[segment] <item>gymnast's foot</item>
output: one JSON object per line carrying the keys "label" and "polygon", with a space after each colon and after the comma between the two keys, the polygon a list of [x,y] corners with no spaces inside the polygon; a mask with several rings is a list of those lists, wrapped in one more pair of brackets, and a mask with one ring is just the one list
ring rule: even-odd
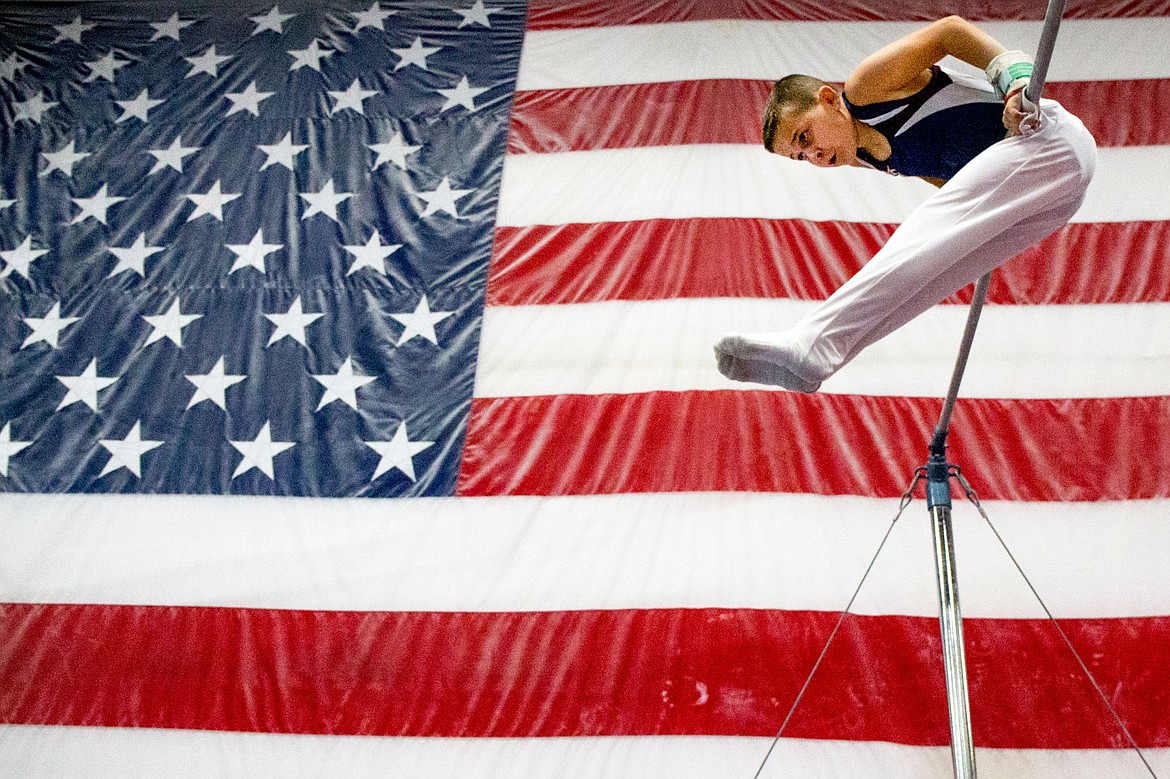
{"label": "gymnast's foot", "polygon": [[793,370],[801,362],[791,346],[781,341],[768,342],[737,334],[731,334],[722,338],[715,346],[718,369],[725,376],[734,380],[781,386],[786,389],[806,393],[815,393],[822,383],[808,379]]}

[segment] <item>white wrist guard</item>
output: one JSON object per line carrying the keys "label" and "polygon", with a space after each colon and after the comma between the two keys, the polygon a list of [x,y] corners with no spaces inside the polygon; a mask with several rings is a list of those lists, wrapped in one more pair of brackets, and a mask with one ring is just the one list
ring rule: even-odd
{"label": "white wrist guard", "polygon": [[988,80],[995,89],[998,96],[1001,100],[1005,99],[1011,92],[1028,84],[1033,71],[1033,62],[1031,57],[1022,51],[1005,51],[992,59],[985,70]]}

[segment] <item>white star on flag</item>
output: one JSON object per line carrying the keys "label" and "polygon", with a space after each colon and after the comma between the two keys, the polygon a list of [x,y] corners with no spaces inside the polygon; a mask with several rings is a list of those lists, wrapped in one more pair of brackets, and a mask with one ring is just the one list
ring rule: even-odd
{"label": "white star on flag", "polygon": [[28,97],[25,101],[15,101],[15,110],[14,121],[27,119],[35,123],[41,123],[44,112],[60,104],[54,101],[49,101],[45,99],[42,92],[38,92]]}
{"label": "white star on flag", "polygon": [[392,162],[402,170],[406,170],[406,157],[419,150],[422,146],[414,146],[405,144],[401,133],[396,132],[387,143],[368,144],[368,148],[376,153],[377,157],[372,166],[372,170],[375,170],[387,162]]}
{"label": "white star on flag", "polygon": [[168,167],[183,173],[183,158],[201,149],[203,147],[183,147],[180,134],[167,149],[151,149],[147,152],[156,158],[156,162],[147,175],[149,175]]}
{"label": "white star on flag", "polygon": [[357,410],[356,390],[361,387],[377,379],[377,376],[354,374],[352,361],[352,357],[348,357],[335,375],[313,375],[312,377],[326,388],[316,410],[320,410],[329,403],[340,400],[353,409]]}
{"label": "white star on flag", "polygon": [[188,403],[187,409],[203,401],[209,401],[226,411],[225,389],[246,379],[246,375],[225,374],[224,363],[225,359],[221,357],[210,372],[206,374],[185,375],[186,379],[196,386],[196,391]]}
{"label": "white star on flag", "polygon": [[399,426],[390,442],[373,441],[362,441],[369,447],[375,450],[381,458],[371,478],[371,482],[391,469],[398,469],[413,482],[417,481],[412,457],[433,445],[434,441],[411,441],[408,436],[405,419]]}
{"label": "white star on flag", "polygon": [[416,196],[426,201],[427,205],[421,216],[425,217],[442,210],[456,218],[460,218],[456,205],[456,201],[474,191],[473,189],[451,189],[449,178],[445,176],[436,189],[428,192],[415,192]]}
{"label": "white star on flag", "polygon": [[5,209],[14,205],[16,201],[13,199],[8,199],[0,198],[0,210]]}
{"label": "white star on flag", "polygon": [[0,476],[8,477],[9,459],[33,443],[30,441],[15,441],[11,440],[11,422],[6,422],[4,426],[0,431]]}
{"label": "white star on flag", "polygon": [[165,22],[151,22],[149,23],[156,31],[149,40],[154,41],[166,37],[172,38],[176,41],[180,41],[180,31],[190,25],[194,24],[194,20],[181,21],[177,11]]}
{"label": "white star on flag", "polygon": [[428,70],[426,58],[439,51],[441,47],[427,47],[422,44],[421,37],[416,37],[409,48],[394,48],[390,50],[399,56],[400,60],[395,67],[395,71],[412,64],[424,70]]}
{"label": "white star on flag", "polygon": [[306,201],[309,205],[302,215],[302,220],[320,212],[337,222],[337,205],[353,196],[353,193],[335,192],[332,178],[330,179],[318,193],[299,193],[300,197]]}
{"label": "white star on flag", "polygon": [[227,93],[223,96],[233,103],[232,107],[225,116],[230,116],[240,111],[246,110],[255,116],[259,117],[259,103],[275,94],[275,92],[266,92],[258,91],[256,82],[252,81],[243,92],[233,93]]}
{"label": "white star on flag", "polygon": [[190,78],[200,73],[205,73],[213,77],[218,77],[218,65],[232,58],[230,55],[218,55],[216,51],[216,46],[213,44],[200,55],[195,57],[185,57],[183,58],[193,66],[184,78]]}
{"label": "white star on flag", "polygon": [[238,270],[249,267],[257,268],[261,273],[266,273],[264,257],[269,254],[283,248],[284,244],[267,244],[263,242],[262,230],[258,229],[254,236],[248,244],[240,245],[229,245],[225,247],[238,256],[229,271],[229,276]]}
{"label": "white star on flag", "polygon": [[131,118],[136,118],[148,123],[149,110],[165,101],[158,99],[151,99],[148,95],[148,89],[144,88],[135,99],[127,101],[113,101],[123,109],[122,115],[116,119],[114,123],[120,123]]}
{"label": "white star on flag", "polygon": [[222,209],[225,204],[240,197],[240,193],[222,193],[221,188],[221,183],[218,179],[208,192],[203,194],[189,194],[185,196],[196,204],[196,208],[188,218],[189,222],[203,215],[209,215],[222,222],[223,218]]}
{"label": "white star on flag", "polygon": [[285,136],[275,145],[257,145],[268,157],[259,170],[263,170],[272,165],[277,164],[284,166],[290,170],[294,170],[294,157],[308,148],[308,145],[291,144],[291,132],[286,132]]}
{"label": "white star on flag", "polygon": [[53,43],[56,43],[66,39],[71,40],[77,43],[81,43],[81,34],[96,27],[95,24],[87,23],[83,23],[81,16],[76,16],[73,21],[65,25],[54,25],[54,28],[58,31],[58,35],[54,38]]}
{"label": "white star on flag", "polygon": [[144,263],[147,258],[159,252],[164,251],[165,247],[159,246],[148,246],[145,242],[145,233],[141,233],[130,247],[108,247],[108,251],[116,257],[118,262],[108,275],[107,279],[125,270],[130,270],[141,276],[145,276]]}
{"label": "white star on flag", "polygon": [[75,151],[75,141],[71,140],[66,146],[55,152],[41,154],[50,164],[38,175],[45,176],[55,170],[60,170],[67,176],[72,177],[74,164],[80,160],[91,155],[91,153]]}
{"label": "white star on flag", "polygon": [[94,218],[103,224],[107,224],[107,210],[113,205],[128,198],[117,196],[109,196],[108,191],[108,184],[103,184],[96,194],[88,198],[70,198],[82,211],[72,219],[71,224],[76,224],[87,218]]}
{"label": "white star on flag", "polygon": [[355,261],[348,270],[346,276],[350,275],[362,268],[370,268],[385,275],[384,259],[401,248],[401,244],[384,245],[379,232],[374,230],[367,243],[363,245],[343,245],[344,249],[355,257]]}
{"label": "white star on flag", "polygon": [[453,315],[454,312],[431,312],[425,293],[412,313],[391,314],[391,317],[403,325],[404,329],[396,345],[401,346],[415,337],[422,337],[438,346],[438,341],[434,325]]}
{"label": "white star on flag", "polygon": [[143,345],[145,347],[166,337],[182,349],[182,329],[194,321],[202,317],[202,315],[182,315],[180,309],[180,299],[176,297],[167,311],[159,315],[142,316],[154,329]]}
{"label": "white star on flag", "polygon": [[435,91],[446,97],[446,101],[440,110],[440,113],[460,105],[473,113],[476,109],[474,98],[490,88],[471,88],[467,77],[463,76],[454,89],[439,89]]}
{"label": "white star on flag", "polygon": [[364,11],[350,12],[357,20],[353,31],[356,32],[367,26],[374,27],[385,32],[384,19],[397,13],[396,9],[385,11],[380,8],[380,3],[376,2]]}
{"label": "white star on flag", "polygon": [[0,61],[0,78],[11,82],[15,82],[18,73],[22,72],[24,68],[28,67],[29,63],[21,58],[14,52],[6,58]]}
{"label": "white star on flag", "polygon": [[491,14],[500,12],[504,9],[498,8],[486,8],[482,0],[477,0],[471,7],[464,9],[452,9],[454,13],[461,15],[464,19],[459,23],[458,28],[462,28],[470,24],[480,24],[485,27],[491,27],[489,18]]}
{"label": "white star on flag", "polygon": [[112,83],[114,82],[116,70],[129,64],[129,60],[125,61],[117,59],[115,52],[111,50],[104,56],[95,61],[84,63],[92,71],[83,81],[87,83],[95,81],[99,78],[103,78]]}
{"label": "white star on flag", "polygon": [[24,240],[16,249],[5,251],[0,251],[0,259],[4,260],[6,265],[0,272],[0,278],[4,278],[15,271],[27,279],[30,279],[29,272],[31,263],[48,252],[48,249],[33,249],[31,245],[32,236],[26,236]]}
{"label": "white star on flag", "polygon": [[356,77],[349,88],[344,91],[328,91],[329,95],[337,101],[329,113],[333,115],[344,109],[352,109],[364,116],[363,100],[378,94],[377,90],[364,90]]}
{"label": "white star on flag", "polygon": [[271,335],[266,346],[270,346],[281,338],[289,337],[308,348],[305,332],[305,328],[325,315],[321,313],[304,313],[299,295],[294,301],[286,313],[282,314],[270,313],[262,314],[275,325],[276,329]]}
{"label": "white star on flag", "polygon": [[67,387],[68,391],[56,409],[59,410],[75,403],[82,402],[96,413],[98,402],[97,394],[118,380],[118,376],[110,377],[100,377],[96,375],[96,357],[88,365],[79,376],[57,376],[55,377]]}
{"label": "white star on flag", "polygon": [[100,473],[99,478],[113,471],[123,468],[130,470],[136,477],[141,478],[141,459],[144,454],[164,444],[166,441],[142,440],[140,430],[142,422],[138,421],[124,439],[100,439],[99,444],[110,452],[111,456]]}
{"label": "white star on flag", "polygon": [[33,330],[26,338],[21,347],[22,349],[32,344],[43,341],[49,344],[54,349],[58,348],[60,332],[69,325],[79,320],[79,317],[60,317],[60,303],[56,302],[45,317],[24,317],[23,321]]}
{"label": "white star on flag", "polygon": [[318,72],[322,71],[321,70],[320,60],[333,54],[334,50],[321,49],[318,39],[313,39],[308,48],[300,50],[292,50],[287,52],[295,59],[288,70],[294,71],[304,67],[308,67]]}
{"label": "white star on flag", "polygon": [[229,440],[229,443],[243,455],[243,459],[233,473],[233,479],[253,468],[258,469],[270,479],[274,479],[273,458],[277,455],[295,446],[297,442],[272,442],[270,431],[270,422],[266,422],[255,439],[251,441],[235,441]]}
{"label": "white star on flag", "polygon": [[251,34],[253,36],[265,30],[270,30],[279,34],[283,34],[283,23],[297,15],[295,14],[281,14],[278,4],[271,9],[266,14],[249,17],[252,22],[256,23],[256,27]]}

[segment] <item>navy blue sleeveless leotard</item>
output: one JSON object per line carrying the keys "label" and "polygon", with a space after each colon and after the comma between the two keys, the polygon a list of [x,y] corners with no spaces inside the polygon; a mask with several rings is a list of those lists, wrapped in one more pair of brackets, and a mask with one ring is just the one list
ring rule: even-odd
{"label": "navy blue sleeveless leotard", "polygon": [[854,117],[882,133],[890,142],[892,153],[887,160],[877,160],[863,150],[858,150],[858,157],[876,169],[896,175],[929,177],[948,180],[977,155],[1007,135],[1002,122],[1003,104],[986,81],[934,65],[929,83],[917,93],[906,98],[859,106],[853,105],[845,95],[845,103]]}

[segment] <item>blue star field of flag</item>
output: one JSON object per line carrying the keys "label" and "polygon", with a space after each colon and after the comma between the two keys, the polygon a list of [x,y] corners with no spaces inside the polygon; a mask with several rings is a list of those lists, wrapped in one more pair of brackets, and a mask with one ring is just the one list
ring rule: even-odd
{"label": "blue star field of flag", "polygon": [[524,25],[524,6],[511,0],[453,0],[449,2],[172,2],[0,3],[0,490],[392,496],[453,494],[470,405],[506,136]]}

